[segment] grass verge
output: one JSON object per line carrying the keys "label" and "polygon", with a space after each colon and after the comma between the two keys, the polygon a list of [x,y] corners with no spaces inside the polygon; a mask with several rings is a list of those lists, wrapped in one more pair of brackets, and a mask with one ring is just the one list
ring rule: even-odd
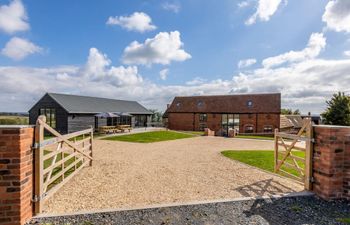
{"label": "grass verge", "polygon": [[[274,151],[270,150],[250,150],[238,151],[232,150],[222,151],[221,154],[231,159],[236,160],[249,165],[265,170],[270,172],[274,172]],[[294,175],[298,175],[299,173],[294,169],[283,166],[282,165],[282,169]],[[293,155],[294,155],[305,158],[305,153],[300,151],[293,151]],[[297,162],[303,169],[305,167],[304,163]],[[286,161],[290,163],[293,163],[291,159],[289,157]],[[281,155],[279,158],[282,159]]]}
{"label": "grass verge", "polygon": [[131,142],[144,143],[148,143],[164,141],[180,139],[194,137],[194,135],[192,134],[187,134],[178,132],[168,131],[154,131],[152,132],[148,132],[140,133],[125,135],[108,137],[101,139],[103,140],[122,141]]}

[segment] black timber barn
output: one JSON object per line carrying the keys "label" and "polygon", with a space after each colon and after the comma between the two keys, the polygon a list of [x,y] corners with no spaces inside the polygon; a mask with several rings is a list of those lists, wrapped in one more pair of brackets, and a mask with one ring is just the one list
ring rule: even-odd
{"label": "black timber barn", "polygon": [[[74,132],[92,127],[96,128],[100,126],[110,125],[125,124],[131,125],[133,127],[146,127],[150,120],[152,113],[135,101],[130,101],[102,98],[52,93],[46,93],[29,111],[29,120],[30,124],[35,124],[39,115],[45,115],[47,119],[48,124],[59,132],[63,134]],[[127,115],[115,119],[113,118],[96,118],[95,115],[99,113],[103,113],[106,112],[118,113]]]}

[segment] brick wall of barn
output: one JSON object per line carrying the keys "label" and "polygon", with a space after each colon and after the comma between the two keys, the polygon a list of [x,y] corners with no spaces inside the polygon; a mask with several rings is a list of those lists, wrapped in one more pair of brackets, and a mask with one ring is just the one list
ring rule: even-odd
{"label": "brick wall of barn", "polygon": [[32,204],[31,200],[33,195],[33,153],[32,148],[33,142],[34,128],[30,127],[7,127],[1,126],[0,129],[0,225],[10,224],[12,225],[23,224],[32,217]]}
{"label": "brick wall of barn", "polygon": [[314,180],[313,187],[313,191],[318,195],[325,199],[337,199],[344,198],[350,200],[350,127],[332,126],[314,126],[314,139],[315,137],[313,160],[313,174]]}
{"label": "brick wall of barn", "polygon": [[[182,130],[193,131],[191,130],[199,131],[203,126],[215,131],[217,135],[220,135],[221,124],[222,120],[222,114],[218,113],[207,113],[207,122],[201,122],[199,118],[201,113],[168,113],[168,128],[174,130]],[[245,127],[251,124],[254,128],[254,133],[264,133],[265,126],[271,126],[272,132],[275,128],[279,128],[280,120],[280,114],[240,114],[240,133],[245,133]]]}

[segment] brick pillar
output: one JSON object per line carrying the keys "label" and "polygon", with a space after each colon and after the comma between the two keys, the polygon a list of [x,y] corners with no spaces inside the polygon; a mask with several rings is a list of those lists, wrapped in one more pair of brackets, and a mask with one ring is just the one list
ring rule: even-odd
{"label": "brick pillar", "polygon": [[349,139],[350,131],[350,127],[332,126],[314,126],[314,135],[315,141],[314,145],[313,166],[313,175],[314,179],[313,190],[318,196],[328,200],[345,198],[349,197],[349,186],[350,182],[349,178],[350,168],[350,143]]}
{"label": "brick pillar", "polygon": [[33,194],[33,152],[31,148],[33,144],[34,128],[27,126],[0,126],[0,225],[10,224],[12,225],[23,224],[32,217],[33,210],[31,201]]}

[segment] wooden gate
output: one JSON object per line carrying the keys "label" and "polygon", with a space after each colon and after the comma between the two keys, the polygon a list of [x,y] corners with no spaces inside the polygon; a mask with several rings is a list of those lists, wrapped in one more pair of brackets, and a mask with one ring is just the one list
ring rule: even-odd
{"label": "wooden gate", "polygon": [[312,142],[313,144],[312,123],[311,118],[305,118],[303,121],[303,125],[297,134],[291,134],[280,132],[276,128],[275,133],[275,152],[274,156],[275,160],[275,172],[291,178],[303,183],[306,190],[312,190],[312,159],[313,149]]}
{"label": "wooden gate", "polygon": [[[48,125],[45,116],[39,116],[36,124],[35,133],[35,150],[34,161],[35,167],[34,196],[33,200],[35,205],[35,213],[41,213],[43,208],[43,203],[83,168],[88,165],[92,166],[92,150],[93,130],[92,128],[65,135],[62,135]],[[52,137],[46,138],[43,134],[50,133]]]}

